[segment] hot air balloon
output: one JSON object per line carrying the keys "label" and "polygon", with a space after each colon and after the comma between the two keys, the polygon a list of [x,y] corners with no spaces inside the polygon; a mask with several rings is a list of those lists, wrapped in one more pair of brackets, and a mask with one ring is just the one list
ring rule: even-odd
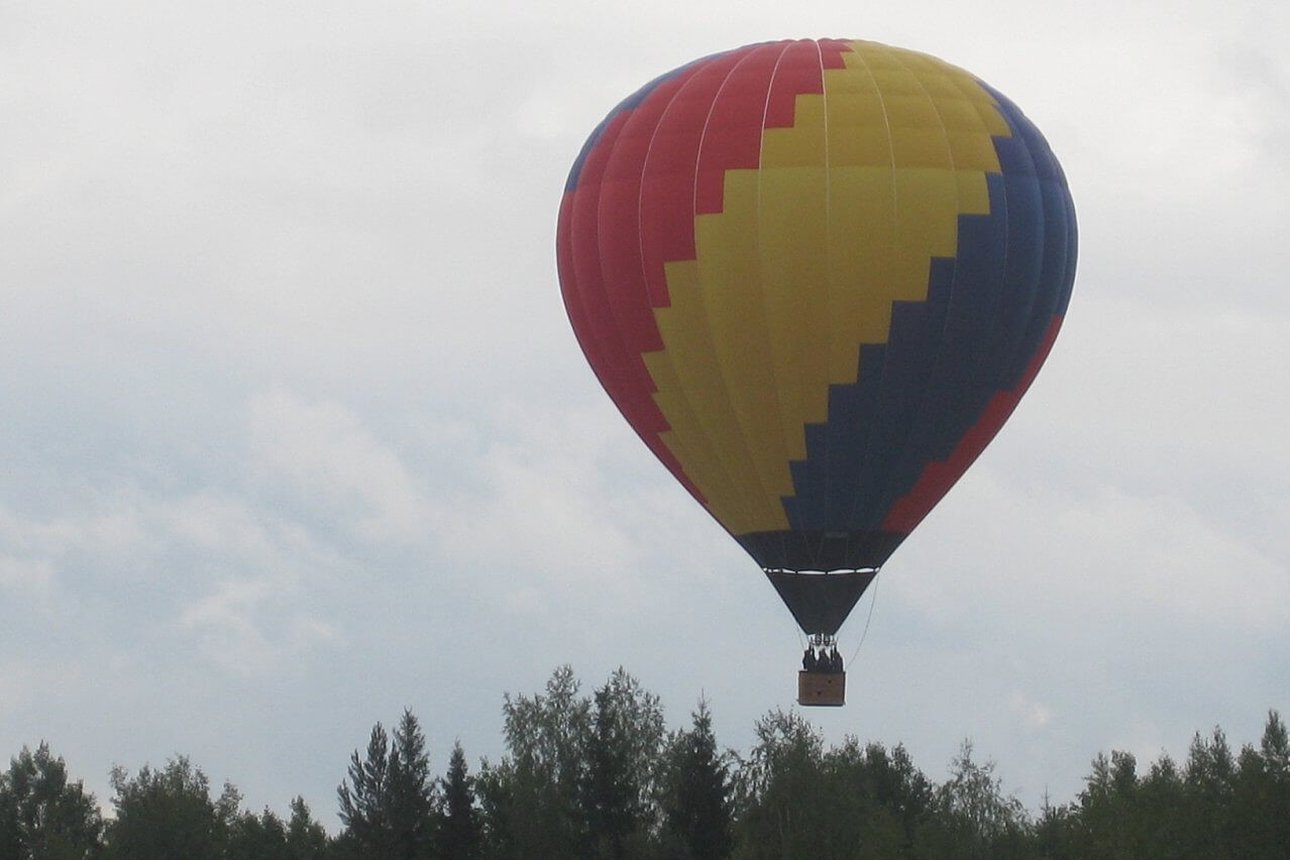
{"label": "hot air balloon", "polygon": [[[1066,310],[1076,267],[1076,221],[1065,177],[1042,135],[1011,101],[966,71],[927,55],[871,42],[822,39],[755,44],[700,59],[652,80],[613,109],[592,133],[571,168],[558,215],[557,258],[562,297],[579,344],[606,392],[652,452],[761,567],[813,646],[827,646],[885,562],[977,457],[1011,414],[1050,351]],[[798,676],[802,704],[842,704],[845,675],[815,671]]]}

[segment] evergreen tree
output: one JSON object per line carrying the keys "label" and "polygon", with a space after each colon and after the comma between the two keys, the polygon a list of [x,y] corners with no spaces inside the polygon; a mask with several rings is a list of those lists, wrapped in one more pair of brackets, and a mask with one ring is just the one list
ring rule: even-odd
{"label": "evergreen tree", "polygon": [[322,825],[313,819],[310,810],[303,797],[297,796],[290,804],[291,817],[288,824],[286,841],[288,850],[287,855],[291,860],[323,860],[327,850],[328,842],[326,832]]}
{"label": "evergreen tree", "polygon": [[729,856],[733,847],[732,824],[732,787],[728,762],[718,751],[707,701],[700,700],[698,710],[692,713],[692,728],[673,735],[668,745],[662,800],[663,826],[666,834],[685,850],[687,857],[697,860],[723,860]]}
{"label": "evergreen tree", "polygon": [[418,720],[410,710],[406,708],[394,733],[389,766],[388,798],[390,822],[397,860],[420,860],[431,855],[436,827],[436,782],[431,774],[425,739]]}
{"label": "evergreen tree", "polygon": [[474,782],[468,772],[464,751],[458,741],[453,747],[446,776],[442,781],[442,813],[440,819],[438,844],[440,860],[477,860],[481,856],[482,842],[479,812],[475,805]]}
{"label": "evergreen tree", "polygon": [[47,744],[42,742],[34,753],[25,747],[11,762],[9,769],[0,775],[0,858],[22,860],[79,860],[96,857],[101,849],[102,822],[93,795],[86,793],[80,781],[69,781],[63,759],[52,755]]}
{"label": "evergreen tree", "polygon": [[338,789],[340,818],[346,829],[343,844],[366,860],[417,860],[430,856],[433,849],[435,786],[430,771],[424,736],[417,719],[410,710],[405,710],[391,742],[381,723],[376,724],[371,733],[365,758],[360,758],[357,749],[352,755],[347,779]]}
{"label": "evergreen tree", "polygon": [[339,818],[345,829],[343,845],[351,846],[360,856],[374,860],[396,860],[388,800],[390,775],[389,738],[384,728],[379,721],[371,731],[365,757],[361,758],[357,750],[352,753],[347,780],[338,788]]}
{"label": "evergreen tree", "polygon": [[592,846],[596,856],[612,860],[624,860],[631,844],[638,853],[651,836],[656,823],[655,788],[665,730],[662,712],[657,696],[644,691],[637,680],[620,667],[594,695],[591,732],[588,740],[586,768],[582,791],[582,805]]}

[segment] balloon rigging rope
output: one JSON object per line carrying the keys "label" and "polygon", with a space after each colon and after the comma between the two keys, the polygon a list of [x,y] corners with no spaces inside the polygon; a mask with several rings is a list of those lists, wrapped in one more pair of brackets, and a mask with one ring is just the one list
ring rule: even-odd
{"label": "balloon rigging rope", "polygon": [[[876,605],[878,590],[880,583],[880,577],[875,576],[872,588],[870,606],[860,640],[850,657],[844,665],[850,665],[857,659],[868,633]],[[800,647],[805,648],[809,643],[809,636],[804,640],[800,628],[796,631]]]}
{"label": "balloon rigging rope", "polygon": [[872,619],[876,603],[880,581],[880,577],[875,577],[873,584],[873,591],[869,610],[860,641],[846,664],[851,665],[857,658],[867,636]]}

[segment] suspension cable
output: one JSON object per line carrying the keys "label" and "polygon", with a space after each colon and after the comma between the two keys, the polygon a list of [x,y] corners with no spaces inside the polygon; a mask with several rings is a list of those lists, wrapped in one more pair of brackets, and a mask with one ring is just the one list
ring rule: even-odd
{"label": "suspension cable", "polygon": [[845,665],[850,666],[856,659],[862,647],[867,636],[872,619],[877,598],[879,582],[879,577],[875,575],[873,583],[871,603],[864,628],[860,640],[851,656]]}

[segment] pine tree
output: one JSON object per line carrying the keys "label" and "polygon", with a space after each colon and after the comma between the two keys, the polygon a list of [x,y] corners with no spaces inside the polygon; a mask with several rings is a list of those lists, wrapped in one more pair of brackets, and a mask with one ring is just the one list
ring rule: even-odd
{"label": "pine tree", "polygon": [[432,851],[435,830],[436,802],[436,784],[431,774],[425,738],[418,720],[410,710],[406,709],[394,733],[389,770],[389,816],[397,860],[421,860]]}
{"label": "pine tree", "polygon": [[360,855],[371,860],[395,860],[388,804],[390,775],[389,739],[382,725],[379,721],[372,729],[365,757],[361,759],[357,750],[352,754],[347,779],[338,789],[339,817],[345,828],[346,840],[352,844]]}
{"label": "pine tree", "polygon": [[430,772],[424,735],[414,714],[406,709],[391,741],[380,722],[372,730],[365,759],[356,751],[352,754],[348,780],[339,787],[340,819],[346,828],[343,841],[365,860],[419,860],[429,856],[433,849],[435,785]]}
{"label": "pine tree", "polygon": [[685,847],[691,857],[718,860],[728,857],[733,846],[731,788],[728,763],[718,752],[710,714],[706,701],[701,700],[697,711],[692,712],[692,729],[674,735],[669,745],[668,766],[662,806],[664,830],[676,841]]}
{"label": "pine tree", "polygon": [[594,694],[591,732],[588,740],[586,768],[581,793],[581,802],[592,847],[598,857],[620,860],[628,855],[631,846],[641,846],[652,837],[657,819],[656,788],[665,733],[663,716],[658,697],[645,691],[634,677],[620,666]]}
{"label": "pine tree", "polygon": [[464,752],[458,741],[453,748],[446,777],[442,781],[442,814],[440,819],[438,846],[440,860],[477,860],[481,855],[481,831],[478,811],[475,806],[474,781],[469,775]]}
{"label": "pine tree", "polygon": [[287,840],[288,856],[293,860],[323,860],[327,847],[327,839],[326,832],[322,825],[313,819],[310,810],[303,797],[297,796],[290,804],[291,817],[287,826]]}

